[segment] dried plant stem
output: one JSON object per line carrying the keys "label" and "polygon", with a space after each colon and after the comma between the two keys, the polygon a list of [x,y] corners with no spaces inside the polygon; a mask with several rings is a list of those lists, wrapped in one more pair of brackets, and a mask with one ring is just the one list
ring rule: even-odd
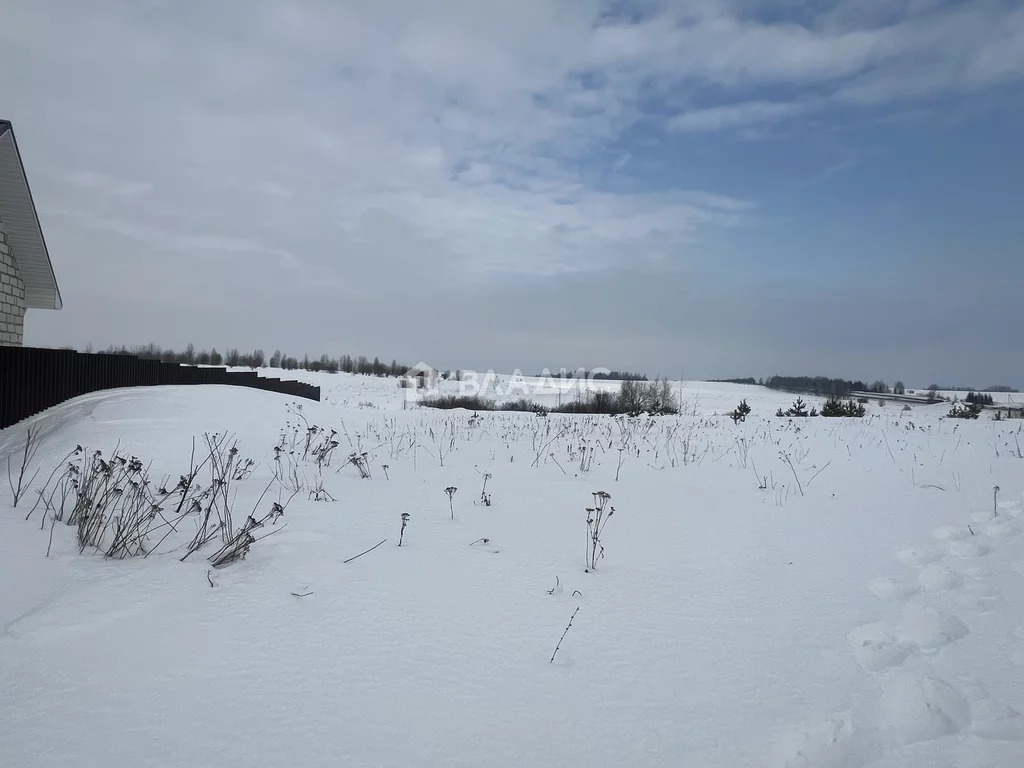
{"label": "dried plant stem", "polygon": [[28,427],[25,444],[17,477],[17,484],[15,484],[12,474],[11,458],[13,454],[8,456],[7,465],[8,480],[13,496],[13,508],[17,507],[19,501],[28,487],[34,482],[39,472],[38,468],[26,484],[25,475],[39,448],[39,426]]}
{"label": "dried plant stem", "polygon": [[552,664],[556,656],[564,639],[572,625],[573,621],[579,610],[579,606],[577,606],[572,615],[557,644],[549,661]]}
{"label": "dried plant stem", "polygon": [[813,480],[831,464],[831,460],[819,469],[815,473],[808,481],[808,487]]}
{"label": "dried plant stem", "polygon": [[790,454],[782,454],[782,458],[784,462],[790,468],[795,480],[801,496],[805,495],[796,470],[789,455]]}
{"label": "dried plant stem", "polygon": [[380,542],[372,547],[360,553],[353,557],[343,561],[343,564],[347,564],[360,557],[370,552],[379,547],[387,541],[387,539],[385,539]]}
{"label": "dried plant stem", "polygon": [[46,552],[46,556],[48,559],[52,547],[53,533],[55,525],[57,521],[56,516],[51,516],[51,526],[49,535],[48,546]]}
{"label": "dried plant stem", "polygon": [[69,452],[54,468],[43,487],[38,493],[38,499],[24,519],[28,520],[31,516],[36,508],[42,500],[47,488],[49,488],[51,482],[58,471],[65,468],[66,462],[74,455],[78,452],[78,448]]}

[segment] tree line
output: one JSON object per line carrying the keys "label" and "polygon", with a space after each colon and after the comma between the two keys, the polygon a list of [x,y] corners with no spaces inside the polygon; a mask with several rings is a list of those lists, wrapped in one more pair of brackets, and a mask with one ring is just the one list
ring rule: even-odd
{"label": "tree line", "polygon": [[942,386],[935,384],[931,384],[928,389],[945,391],[958,392],[965,391],[972,392],[995,393],[1016,393],[1020,391],[1010,386],[1002,385],[997,385],[982,389],[976,387],[954,386]]}
{"label": "tree line", "polygon": [[[886,381],[878,380],[870,383],[860,380],[850,380],[820,376],[775,376],[757,379],[753,377],[712,380],[718,382],[764,386],[771,389],[825,396],[835,395],[841,396],[856,392],[901,395],[906,394],[906,387],[902,381],[898,381],[890,388]],[[1005,386],[996,386],[981,390],[971,387],[944,387],[932,383],[925,391],[933,394],[937,391],[969,391],[971,396],[981,397],[982,393],[995,392],[1016,392],[1013,388]]]}
{"label": "tree line", "polygon": [[850,380],[820,376],[780,376],[776,375],[764,380],[763,385],[772,389],[802,392],[823,396],[833,395],[837,396],[844,395],[854,392],[866,392],[880,394],[905,394],[905,388],[902,382],[897,382],[891,389],[886,382],[879,380],[869,383],[859,380]]}
{"label": "tree line", "polygon": [[869,383],[859,380],[850,380],[820,376],[774,376],[756,379],[752,377],[713,380],[718,382],[764,386],[768,388],[784,391],[804,393],[822,396],[837,396],[846,395],[852,392],[864,392],[882,394],[905,394],[905,385],[899,380],[890,388],[886,382],[879,380]]}
{"label": "tree line", "polygon": [[646,374],[614,370],[610,371],[589,371],[583,368],[575,369],[567,369],[563,368],[553,372],[545,372],[537,375],[538,378],[547,378],[560,379],[578,377],[593,380],[628,381],[648,381]]}
{"label": "tree line", "polygon": [[259,368],[268,367],[289,370],[302,370],[335,373],[342,372],[381,376],[402,376],[411,367],[393,359],[390,363],[381,361],[379,357],[370,359],[366,356],[342,355],[334,358],[326,354],[314,359],[305,353],[301,359],[276,349],[268,358],[263,349],[243,352],[236,348],[228,348],[222,353],[215,348],[198,350],[191,343],[181,352],[152,344],[130,347],[122,345],[109,347],[104,351],[109,354],[131,355],[143,359],[152,359],[176,364]]}

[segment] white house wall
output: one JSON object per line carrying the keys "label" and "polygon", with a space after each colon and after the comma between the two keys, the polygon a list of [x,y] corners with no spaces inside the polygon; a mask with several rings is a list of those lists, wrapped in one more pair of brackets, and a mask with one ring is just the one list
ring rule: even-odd
{"label": "white house wall", "polygon": [[21,346],[23,342],[23,334],[25,307],[25,286],[18,269],[18,265],[4,229],[3,221],[0,221],[0,346]]}

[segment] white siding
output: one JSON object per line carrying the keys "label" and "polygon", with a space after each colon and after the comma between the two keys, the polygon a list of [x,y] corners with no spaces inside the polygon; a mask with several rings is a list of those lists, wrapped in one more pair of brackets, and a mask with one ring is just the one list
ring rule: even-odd
{"label": "white siding", "polygon": [[0,137],[0,216],[3,220],[9,246],[17,256],[20,275],[24,285],[23,308],[61,309],[61,300],[58,288],[12,131],[6,130]]}

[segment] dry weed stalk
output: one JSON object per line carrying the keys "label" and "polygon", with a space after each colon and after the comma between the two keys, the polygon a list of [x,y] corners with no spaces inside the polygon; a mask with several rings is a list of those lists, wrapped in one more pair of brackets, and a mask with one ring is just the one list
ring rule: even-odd
{"label": "dry weed stalk", "polygon": [[587,514],[588,543],[587,550],[587,571],[596,570],[596,562],[604,557],[604,549],[601,543],[601,537],[608,521],[615,511],[615,507],[607,505],[612,497],[606,491],[593,492],[594,506],[586,508]]}
{"label": "dry weed stalk", "polygon": [[26,483],[26,474],[35,458],[41,443],[39,436],[39,425],[28,427],[26,434],[26,439],[23,451],[21,453],[21,459],[16,483],[12,475],[12,458],[14,454],[9,454],[7,458],[7,472],[9,484],[13,495],[13,505],[15,509],[28,487],[34,482],[39,470],[35,471]]}

